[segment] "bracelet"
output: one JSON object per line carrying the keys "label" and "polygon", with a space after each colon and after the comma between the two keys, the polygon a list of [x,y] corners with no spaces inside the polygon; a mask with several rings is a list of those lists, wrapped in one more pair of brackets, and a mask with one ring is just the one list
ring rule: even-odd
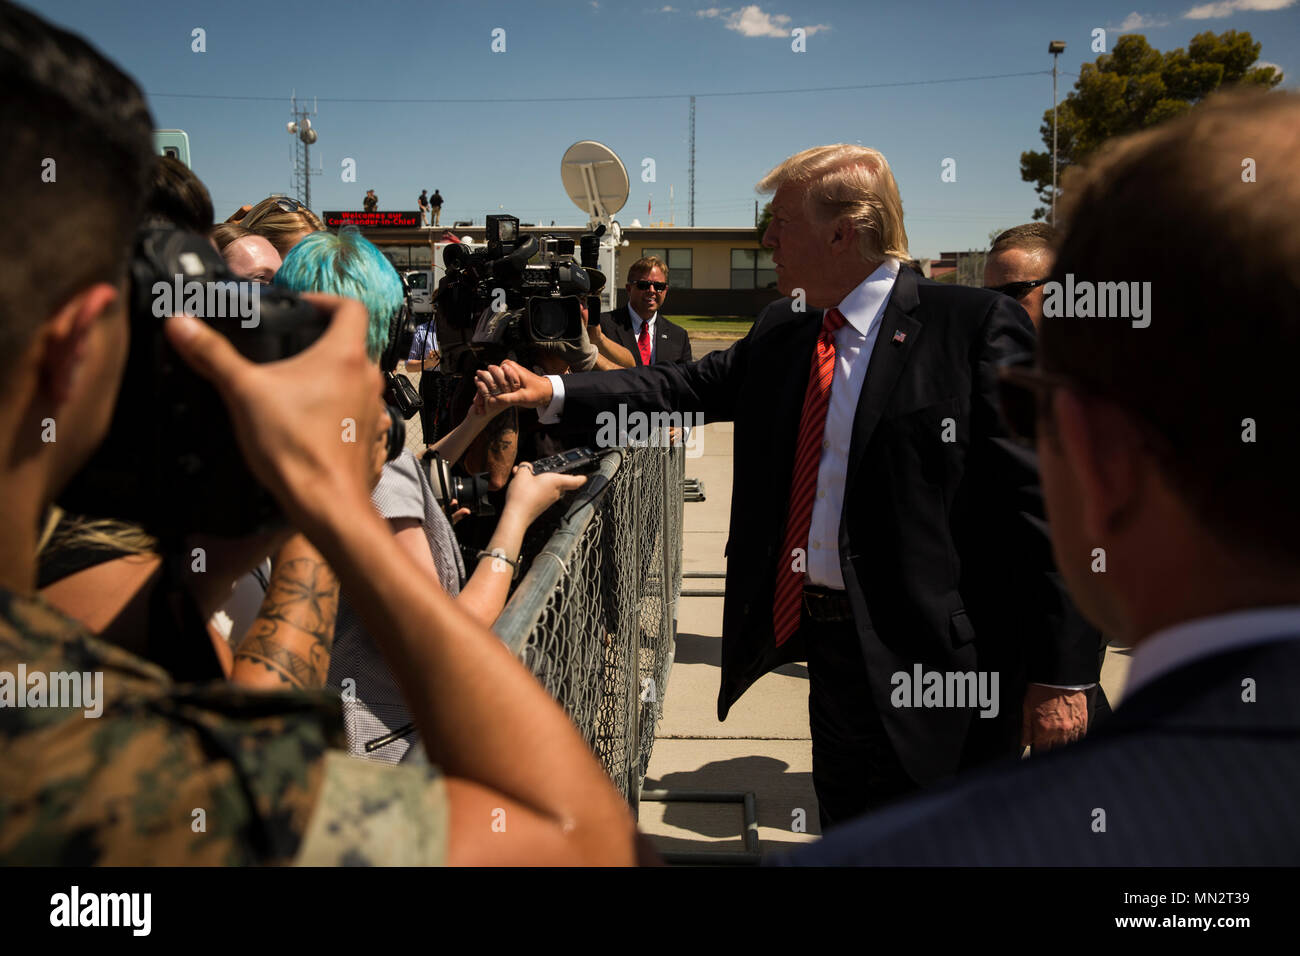
{"label": "bracelet", "polygon": [[513,560],[507,557],[505,553],[502,549],[494,549],[493,551],[479,550],[476,556],[479,561],[485,558],[491,558],[503,561],[512,566],[513,570],[512,578],[512,582],[518,578],[520,571],[520,565],[518,559]]}

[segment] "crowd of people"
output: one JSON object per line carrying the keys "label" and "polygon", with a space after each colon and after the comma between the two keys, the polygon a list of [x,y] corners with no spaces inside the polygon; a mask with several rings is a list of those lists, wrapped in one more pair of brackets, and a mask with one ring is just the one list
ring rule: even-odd
{"label": "crowd of people", "polygon": [[[1288,800],[1300,772],[1300,514],[1290,358],[1300,351],[1300,180],[1290,173],[1300,141],[1300,97],[1283,93],[1223,95],[1160,127],[1115,142],[1067,178],[1061,232],[1027,224],[997,237],[981,290],[927,282],[912,266],[898,189],[885,157],[863,146],[823,146],[793,154],[758,184],[775,198],[767,235],[783,295],[732,348],[693,361],[687,334],[659,313],[669,289],[667,265],[647,257],[628,268],[628,306],[584,323],[580,341],[536,348],[470,378],[420,455],[392,448],[384,363],[405,296],[394,266],[354,228],[330,232],[301,202],[272,195],[217,223],[207,189],[184,164],[152,154],[152,118],[137,84],[84,40],[0,1],[0,111],[10,142],[0,161],[17,214],[1,243],[10,268],[0,289],[0,519],[8,532],[0,566],[0,675],[97,675],[97,709],[15,704],[0,693],[0,861],[9,864],[635,864],[657,860],[623,800],[568,717],[490,631],[517,577],[526,530],[585,478],[533,472],[527,460],[568,446],[607,410],[696,412],[735,424],[735,469],[724,616],[720,717],[763,675],[791,661],[808,662],[814,781],[824,838],[783,863],[1195,865],[1296,862],[1300,833]],[[184,528],[163,538],[118,514],[74,514],[57,506],[61,491],[112,434],[124,369],[143,360],[182,363],[216,391],[249,473],[273,497],[280,519],[237,537]],[[235,276],[295,293],[325,329],[311,345],[278,361],[253,362],[211,324],[184,314],[162,318],[166,349],[144,354],[132,292],[133,252],[141,227],[182,230],[208,241]],[[1149,323],[1061,315],[1053,278],[1070,284],[1151,282],[1158,311]],[[994,675],[990,710],[898,693],[898,674]],[[498,515],[478,527],[434,486],[431,461],[485,474]],[[1096,686],[1108,637],[1135,647],[1127,697],[1108,719]],[[391,360],[427,363],[428,341]],[[58,161],[57,181],[38,181],[47,156]],[[1241,156],[1258,163],[1259,181],[1241,176]],[[438,191],[420,203],[438,225]]]}

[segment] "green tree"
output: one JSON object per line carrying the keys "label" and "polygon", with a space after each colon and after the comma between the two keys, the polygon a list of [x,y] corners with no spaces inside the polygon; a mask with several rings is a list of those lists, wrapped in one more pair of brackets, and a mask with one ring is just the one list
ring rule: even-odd
{"label": "green tree", "polygon": [[756,228],[759,243],[762,244],[762,238],[773,217],[772,204],[769,202],[763,206]]}
{"label": "green tree", "polygon": [[[1182,47],[1164,54],[1150,46],[1142,34],[1126,34],[1117,41],[1111,53],[1101,55],[1094,63],[1083,63],[1073,90],[1058,105],[1058,180],[1068,166],[1082,161],[1107,139],[1145,129],[1183,113],[1221,87],[1236,85],[1275,88],[1283,79],[1282,73],[1274,67],[1257,65],[1261,46],[1249,32],[1232,30],[1217,35],[1207,31],[1194,37],[1185,51]],[[1022,180],[1033,183],[1043,206],[1034,210],[1034,219],[1045,218],[1052,200],[1052,109],[1047,109],[1040,129],[1047,151],[1024,151],[1020,160]]]}

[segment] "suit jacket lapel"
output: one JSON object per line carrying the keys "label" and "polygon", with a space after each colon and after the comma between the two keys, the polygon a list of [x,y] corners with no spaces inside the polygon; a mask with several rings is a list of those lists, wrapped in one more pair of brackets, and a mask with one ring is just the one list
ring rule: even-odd
{"label": "suit jacket lapel", "polygon": [[[918,337],[923,325],[913,314],[919,303],[915,273],[904,264],[900,270],[886,307],[869,362],[865,380],[856,409],[846,479],[851,481],[875,427],[878,423]],[[895,338],[898,332],[903,336],[901,341]]]}

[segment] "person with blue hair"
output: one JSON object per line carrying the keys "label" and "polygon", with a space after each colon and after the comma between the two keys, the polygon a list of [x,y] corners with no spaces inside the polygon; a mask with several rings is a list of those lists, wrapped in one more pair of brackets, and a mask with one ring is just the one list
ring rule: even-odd
{"label": "person with blue hair", "polygon": [[[499,521],[473,572],[468,577],[451,524],[431,486],[427,471],[409,449],[385,465],[371,498],[376,509],[390,524],[397,544],[474,618],[490,626],[506,603],[527,527],[567,491],[582,486],[585,477],[557,474],[534,475],[528,462],[515,466]],[[341,596],[327,685],[341,690],[345,679],[356,683],[342,696],[349,750],[356,755],[387,762],[418,761],[423,756],[410,712],[373,638],[367,633],[345,592]],[[320,232],[305,237],[287,254],[274,282],[290,291],[324,293],[358,299],[368,311],[367,352],[377,362],[385,349],[392,320],[403,305],[404,293],[399,275],[381,251],[351,226],[336,233]],[[430,448],[450,464],[456,461],[500,409],[471,409],[462,422]]]}

